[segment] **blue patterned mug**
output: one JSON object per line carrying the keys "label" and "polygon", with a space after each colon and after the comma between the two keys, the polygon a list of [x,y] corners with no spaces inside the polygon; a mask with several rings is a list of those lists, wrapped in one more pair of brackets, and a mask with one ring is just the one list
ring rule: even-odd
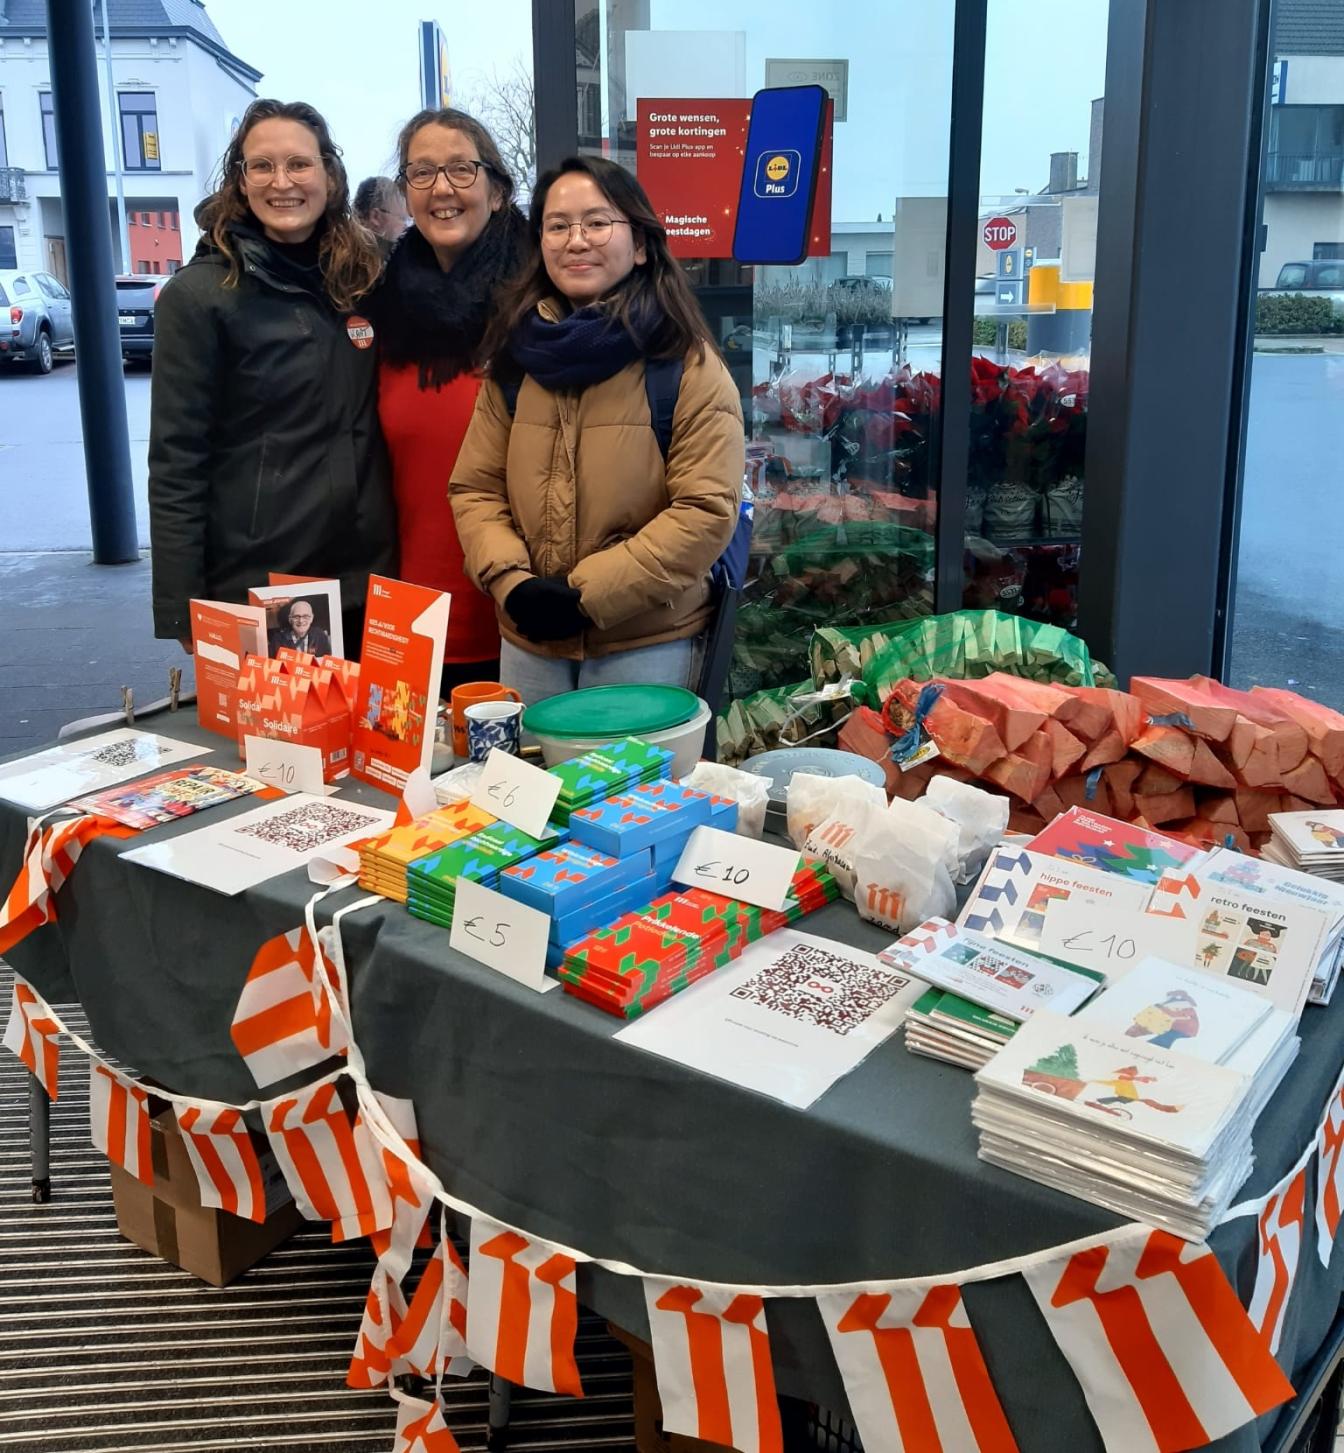
{"label": "blue patterned mug", "polygon": [[468,757],[471,762],[483,761],[493,748],[515,755],[519,755],[523,705],[517,702],[503,701],[473,703],[465,709],[468,743]]}

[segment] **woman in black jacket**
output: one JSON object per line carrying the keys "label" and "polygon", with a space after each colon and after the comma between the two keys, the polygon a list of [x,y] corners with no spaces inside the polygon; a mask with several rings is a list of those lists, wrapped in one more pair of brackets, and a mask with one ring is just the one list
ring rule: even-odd
{"label": "woman in black jacket", "polygon": [[157,304],[149,457],[149,489],[155,633],[190,645],[189,599],[196,597],[244,602],[249,586],[264,585],[270,571],[340,579],[347,650],[357,655],[368,574],[396,571],[396,530],[388,464],[377,420],[377,371],[371,324],[356,309],[379,277],[380,257],[372,237],[352,219],[346,173],[322,116],[305,104],[258,100],[249,107],[223,158],[221,185],[196,211],[204,235],[191,261],[168,283]]}

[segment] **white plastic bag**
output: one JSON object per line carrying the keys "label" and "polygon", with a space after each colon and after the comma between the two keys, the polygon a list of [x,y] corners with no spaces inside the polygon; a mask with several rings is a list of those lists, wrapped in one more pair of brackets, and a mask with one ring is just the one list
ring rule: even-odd
{"label": "white plastic bag", "polygon": [[957,866],[953,876],[957,884],[971,883],[979,873],[990,854],[1003,840],[1007,829],[1010,805],[1007,797],[991,793],[948,776],[934,775],[920,802],[944,817],[957,828]]}
{"label": "white plastic bag", "polygon": [[863,803],[885,808],[886,796],[881,787],[854,776],[830,777],[800,772],[794,774],[790,781],[787,794],[787,827],[789,838],[796,849],[803,850],[812,830],[833,814],[841,812],[849,805]]}
{"label": "white plastic bag", "polygon": [[899,840],[914,858],[940,861],[951,877],[958,871],[958,830],[955,824],[921,802],[913,802],[895,796],[889,805],[886,814],[886,822],[894,828]]}
{"label": "white plastic bag", "polygon": [[915,849],[894,821],[888,819],[866,838],[854,858],[854,902],[860,917],[902,935],[931,917],[954,917],[956,910],[956,892],[943,857]]}
{"label": "white plastic bag", "polygon": [[688,777],[682,779],[681,785],[730,799],[738,803],[737,833],[758,839],[762,836],[769,797],[769,781],[763,777],[714,762],[700,761]]}
{"label": "white plastic bag", "polygon": [[833,812],[810,830],[802,849],[808,857],[819,859],[827,864],[843,896],[852,900],[855,895],[855,857],[879,829],[885,817],[885,804],[879,805],[865,798],[851,796],[837,806]]}

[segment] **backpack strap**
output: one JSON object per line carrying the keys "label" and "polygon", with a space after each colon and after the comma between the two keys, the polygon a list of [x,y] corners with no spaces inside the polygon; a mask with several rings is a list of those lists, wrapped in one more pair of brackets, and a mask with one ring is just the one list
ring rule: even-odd
{"label": "backpack strap", "polygon": [[651,424],[665,463],[668,457],[672,441],[674,416],[684,369],[684,361],[679,358],[649,359],[645,366],[645,387],[649,408]]}
{"label": "backpack strap", "polygon": [[[649,359],[645,367],[645,390],[649,408],[651,425],[665,463],[669,454],[673,432],[673,423],[684,367],[683,360],[679,358]],[[507,380],[499,383],[510,417],[515,415],[521,380]]]}

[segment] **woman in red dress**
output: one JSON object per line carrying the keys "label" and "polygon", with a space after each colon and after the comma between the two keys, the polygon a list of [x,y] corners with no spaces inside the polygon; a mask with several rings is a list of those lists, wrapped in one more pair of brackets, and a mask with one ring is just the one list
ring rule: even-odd
{"label": "woman in red dress", "polygon": [[530,246],[527,225],[513,202],[514,184],[488,131],[470,115],[451,109],[421,111],[402,128],[398,143],[398,175],[412,223],[393,252],[371,306],[380,353],[379,417],[390,455],[399,526],[402,579],[452,593],[441,694],[464,682],[499,679],[499,638],[493,602],[468,581],[448,496],[449,479],[474,408],[479,383],[480,345],[499,290],[527,260]]}

